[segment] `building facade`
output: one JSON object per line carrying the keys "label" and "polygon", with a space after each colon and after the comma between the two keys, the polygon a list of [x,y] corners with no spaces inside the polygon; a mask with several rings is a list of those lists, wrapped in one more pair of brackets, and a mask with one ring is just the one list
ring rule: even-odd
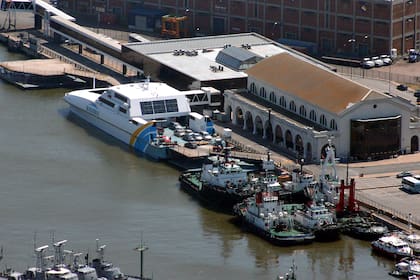
{"label": "building facade", "polygon": [[178,16],[187,16],[187,27],[189,36],[239,33],[252,31],[273,39],[282,41],[318,55],[340,55],[348,57],[360,57],[384,54],[389,54],[392,48],[397,49],[398,54],[405,53],[408,49],[420,47],[420,0],[397,0],[391,1],[377,0],[224,0],[98,0],[59,0],[59,7],[70,13],[93,16],[101,23],[116,23],[141,29],[146,26],[148,31],[153,30],[160,31],[160,20],[156,17],[162,13]]}
{"label": "building facade", "polygon": [[265,139],[286,153],[308,162],[319,161],[329,139],[332,139],[338,157],[344,159],[349,158],[356,160],[385,159],[398,154],[418,151],[418,129],[412,127],[411,118],[415,107],[409,101],[378,92],[311,63],[286,53],[282,53],[265,59],[246,71],[248,75],[247,89],[240,91],[225,91],[225,110],[233,123]]}

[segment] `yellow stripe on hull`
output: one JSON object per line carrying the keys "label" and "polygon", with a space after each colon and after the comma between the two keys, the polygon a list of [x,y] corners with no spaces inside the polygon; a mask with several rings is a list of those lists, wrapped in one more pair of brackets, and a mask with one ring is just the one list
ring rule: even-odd
{"label": "yellow stripe on hull", "polygon": [[153,125],[155,123],[153,122],[148,122],[137,129],[135,130],[130,139],[130,146],[134,146],[136,140],[139,134],[145,129]]}

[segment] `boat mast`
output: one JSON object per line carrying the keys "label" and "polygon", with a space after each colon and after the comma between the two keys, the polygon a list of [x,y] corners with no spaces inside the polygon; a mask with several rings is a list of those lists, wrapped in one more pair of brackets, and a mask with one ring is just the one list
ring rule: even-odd
{"label": "boat mast", "polygon": [[148,250],[148,246],[147,248],[143,243],[142,237],[141,240],[140,245],[133,249],[138,252],[139,252],[140,256],[140,279],[143,279],[143,255],[144,251]]}

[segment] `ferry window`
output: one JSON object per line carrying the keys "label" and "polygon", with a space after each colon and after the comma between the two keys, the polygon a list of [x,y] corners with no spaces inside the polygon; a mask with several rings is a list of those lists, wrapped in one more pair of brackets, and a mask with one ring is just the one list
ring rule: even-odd
{"label": "ferry window", "polygon": [[165,113],[165,110],[164,101],[162,100],[158,101],[153,101],[153,109],[154,113]]}
{"label": "ferry window", "polygon": [[140,102],[142,114],[145,115],[149,114],[153,114],[153,111],[152,102]]}
{"label": "ferry window", "polygon": [[115,98],[116,98],[126,103],[127,103],[128,100],[127,97],[124,96],[118,93],[114,92],[114,94]]}
{"label": "ferry window", "polygon": [[171,99],[169,100],[165,100],[166,107],[166,111],[169,112],[178,112],[177,100],[175,99]]}
{"label": "ferry window", "polygon": [[119,107],[119,111],[123,113],[127,113],[127,110],[125,108]]}
{"label": "ferry window", "polygon": [[106,99],[101,96],[100,95],[99,99],[101,102],[113,108],[115,105],[114,103]]}

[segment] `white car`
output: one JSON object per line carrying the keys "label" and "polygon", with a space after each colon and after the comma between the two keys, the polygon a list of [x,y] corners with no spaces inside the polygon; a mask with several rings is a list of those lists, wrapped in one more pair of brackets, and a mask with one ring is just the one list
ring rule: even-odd
{"label": "white car", "polygon": [[208,141],[212,140],[212,136],[206,131],[201,131],[200,133],[204,140]]}
{"label": "white car", "polygon": [[375,56],[374,58],[373,56],[371,60],[374,62],[375,66],[376,67],[380,67],[384,65],[384,62],[380,58],[379,56]]}
{"label": "white car", "polygon": [[384,65],[391,65],[393,62],[390,56],[388,55],[382,55],[381,54],[380,59],[383,61]]}
{"label": "white car", "polygon": [[369,69],[375,67],[375,63],[369,58],[364,58],[361,63],[362,68]]}

